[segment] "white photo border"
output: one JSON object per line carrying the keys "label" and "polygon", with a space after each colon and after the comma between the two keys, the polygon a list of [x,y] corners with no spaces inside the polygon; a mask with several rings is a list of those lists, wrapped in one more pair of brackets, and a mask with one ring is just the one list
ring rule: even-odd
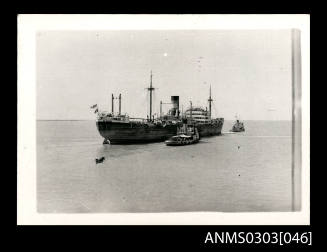
{"label": "white photo border", "polygon": [[[128,15],[70,14],[19,14],[18,19],[18,57],[17,61],[18,69],[18,102],[17,106],[18,112],[17,132],[18,136],[17,151],[17,225],[310,225],[310,219],[310,71],[310,15],[303,14],[261,15],[244,14],[232,15]],[[301,210],[296,212],[262,212],[240,213],[210,212],[155,213],[104,213],[62,214],[50,213],[43,214],[37,212],[36,181],[36,32],[42,30],[78,30],[82,31],[89,30],[232,30],[234,29],[265,29],[297,29],[301,31],[302,91],[302,161]]]}

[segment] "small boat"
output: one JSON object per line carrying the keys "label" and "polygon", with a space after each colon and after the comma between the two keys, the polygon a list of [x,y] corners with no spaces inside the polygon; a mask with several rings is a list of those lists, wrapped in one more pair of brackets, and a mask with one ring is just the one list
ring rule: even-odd
{"label": "small boat", "polygon": [[245,131],[244,124],[245,123],[241,122],[237,119],[235,123],[230,131],[233,132],[241,132]]}
{"label": "small boat", "polygon": [[199,142],[200,137],[199,136],[198,129],[193,125],[186,125],[184,124],[182,128],[178,128],[178,130],[177,135],[176,135],[165,141],[165,144],[168,146],[180,146],[184,145],[193,144]]}
{"label": "small boat", "polygon": [[105,157],[100,157],[102,158],[96,158],[95,160],[96,164],[101,163],[105,160]]}

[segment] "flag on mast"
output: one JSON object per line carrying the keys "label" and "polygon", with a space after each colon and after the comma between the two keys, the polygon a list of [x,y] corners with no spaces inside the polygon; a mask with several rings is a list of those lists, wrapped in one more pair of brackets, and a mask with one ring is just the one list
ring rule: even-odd
{"label": "flag on mast", "polygon": [[95,104],[90,107],[92,109],[97,107],[97,104]]}

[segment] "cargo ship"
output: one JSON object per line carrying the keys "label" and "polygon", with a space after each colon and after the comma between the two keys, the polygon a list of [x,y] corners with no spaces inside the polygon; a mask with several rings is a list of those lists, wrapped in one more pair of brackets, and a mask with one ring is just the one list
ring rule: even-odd
{"label": "cargo ship", "polygon": [[[210,111],[204,112],[206,120],[199,119],[195,116],[197,112],[192,116],[193,109],[186,111],[184,115],[179,111],[179,96],[171,96],[171,103],[166,103],[160,102],[160,114],[156,119],[152,113],[152,93],[155,89],[152,85],[152,73],[151,71],[150,80],[150,86],[146,89],[149,91],[150,103],[150,112],[146,119],[144,118],[134,118],[121,114],[121,95],[119,95],[119,109],[118,114],[114,114],[114,95],[112,95],[112,107],[111,112],[99,112],[96,108],[97,116],[96,125],[100,134],[104,139],[103,143],[118,144],[143,143],[164,141],[173,136],[176,135],[178,128],[183,124],[181,119],[185,118],[191,123],[195,123],[198,128],[200,136],[220,135],[223,123],[223,118],[215,119],[211,119],[211,90],[210,92],[209,103]],[[162,113],[162,104],[171,104],[172,108],[164,116]],[[191,113],[191,116],[188,116],[188,112]]]}
{"label": "cargo ship", "polygon": [[[134,118],[121,114],[121,95],[119,95],[119,109],[118,114],[115,114],[114,109],[114,96],[112,93],[112,98],[111,113],[107,112],[98,112],[96,123],[97,128],[100,134],[104,139],[103,143],[118,144],[141,143],[164,141],[177,133],[177,128],[181,123],[179,112],[179,96],[172,96],[172,102],[173,107],[167,115],[156,119],[152,113],[152,93],[155,89],[152,85],[152,73],[151,71],[150,80],[150,85],[147,89],[150,94],[150,112],[146,119],[142,118]],[[160,105],[162,105],[161,101]]]}

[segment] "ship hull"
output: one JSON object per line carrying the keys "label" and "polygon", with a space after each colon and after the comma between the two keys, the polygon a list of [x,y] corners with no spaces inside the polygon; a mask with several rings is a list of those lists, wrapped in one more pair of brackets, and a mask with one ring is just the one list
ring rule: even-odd
{"label": "ship hull", "polygon": [[234,129],[230,130],[230,132],[244,132],[246,130],[242,129]]}
{"label": "ship hull", "polygon": [[111,144],[121,144],[138,143],[157,142],[164,141],[176,134],[177,130],[177,125],[168,125],[164,126],[160,125],[149,124],[125,123],[121,123],[106,121],[97,121],[96,124],[99,132],[102,137],[110,141]]}
{"label": "ship hull", "polygon": [[[109,140],[111,144],[129,144],[140,143],[159,142],[164,141],[177,134],[177,124],[166,125],[164,126],[160,124],[149,124],[130,122],[123,122],[101,121],[97,121],[96,124],[98,130],[101,136],[107,140]],[[205,137],[209,136],[220,135],[222,129],[223,123],[223,119],[217,121],[219,122],[208,124],[196,124],[199,132],[200,137]]]}
{"label": "ship hull", "polygon": [[198,129],[200,137],[205,137],[210,136],[221,135],[222,127],[223,127],[224,119],[220,118],[221,119],[216,119],[218,120],[214,123],[202,124],[200,123],[196,125]]}

